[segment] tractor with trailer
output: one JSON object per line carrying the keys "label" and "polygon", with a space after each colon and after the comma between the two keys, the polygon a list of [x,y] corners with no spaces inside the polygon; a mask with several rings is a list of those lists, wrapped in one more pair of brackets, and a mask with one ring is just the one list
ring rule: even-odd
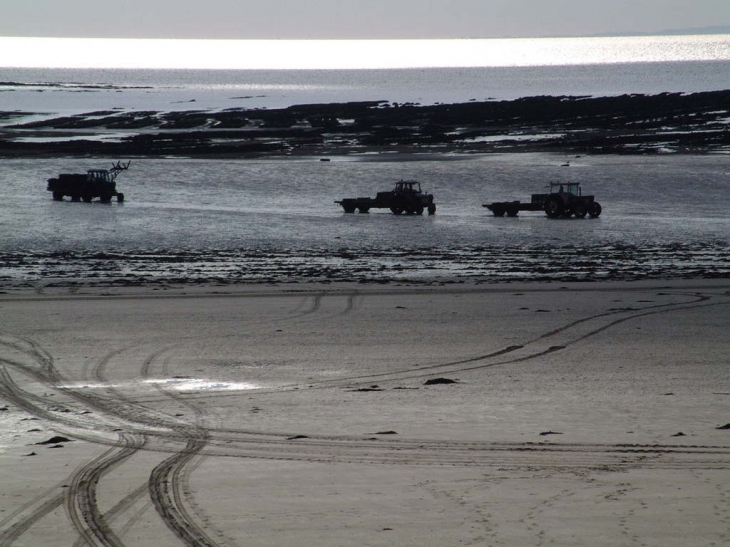
{"label": "tractor with trailer", "polygon": [[55,178],[47,179],[47,190],[51,192],[55,201],[62,201],[65,196],[71,197],[72,201],[79,201],[90,202],[95,198],[99,198],[102,203],[109,203],[114,195],[119,203],[123,203],[125,194],[117,191],[115,181],[120,172],[128,169],[131,162],[124,163],[118,162],[109,169],[90,169],[84,174],[74,174],[62,173]]}
{"label": "tractor with trailer", "polygon": [[436,213],[436,207],[432,194],[424,193],[421,188],[420,182],[407,180],[397,181],[393,190],[378,192],[375,198],[368,197],[346,198],[334,202],[342,207],[345,213],[353,213],[357,210],[361,213],[368,213],[371,208],[382,208],[389,209],[393,214],[398,215],[405,213],[411,215],[422,215],[425,209],[430,216]]}
{"label": "tractor with trailer", "polygon": [[482,204],[497,217],[507,216],[516,217],[520,211],[544,211],[549,218],[567,218],[573,216],[584,219],[587,215],[591,218],[597,218],[602,213],[602,207],[595,199],[593,195],[582,195],[580,183],[567,182],[567,183],[554,182],[549,184],[549,193],[532,194],[530,202],[512,201]]}

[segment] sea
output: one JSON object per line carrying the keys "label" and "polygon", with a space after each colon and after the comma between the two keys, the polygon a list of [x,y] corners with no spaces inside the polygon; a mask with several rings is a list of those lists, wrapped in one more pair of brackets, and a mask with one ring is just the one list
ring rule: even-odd
{"label": "sea", "polygon": [[[550,280],[573,281],[656,279],[670,277],[727,278],[730,273],[730,160],[729,154],[577,155],[523,153],[517,154],[462,155],[447,153],[402,156],[386,152],[334,157],[205,160],[186,158],[3,158],[0,162],[0,285],[185,283],[388,282],[441,283]],[[356,60],[349,66],[330,68],[326,59],[295,69],[284,54],[269,68],[251,68],[238,58],[222,66],[183,69],[163,57],[156,65],[134,68],[117,59],[108,66],[73,66],[48,54],[46,67],[0,52],[0,111],[13,113],[0,126],[26,120],[107,110],[203,110],[233,108],[278,108],[296,104],[381,100],[390,102],[428,104],[510,99],[540,95],[601,96],[640,93],[711,91],[730,88],[730,35],[711,36],[430,42],[420,49],[410,41],[389,44],[393,66],[377,69],[375,41],[348,52]],[[494,218],[482,205],[491,201],[525,200],[555,181],[578,182],[602,204],[603,214],[596,219],[547,219],[543,214],[525,212],[514,218]],[[60,173],[107,167],[120,160],[132,162],[116,181],[125,203],[54,202],[45,188],[47,179]],[[424,190],[435,194],[436,215],[396,216],[386,210],[347,214],[333,202],[344,197],[372,196],[403,179],[420,181]],[[288,55],[306,57],[306,48],[293,46]],[[221,43],[209,45],[221,57]]]}

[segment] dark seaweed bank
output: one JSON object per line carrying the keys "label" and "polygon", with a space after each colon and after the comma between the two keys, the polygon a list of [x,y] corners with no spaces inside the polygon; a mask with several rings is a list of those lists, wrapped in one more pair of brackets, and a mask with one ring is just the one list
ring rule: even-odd
{"label": "dark seaweed bank", "polygon": [[479,153],[502,152],[554,152],[584,154],[626,154],[730,152],[730,90],[695,93],[634,94],[611,97],[538,96],[512,100],[426,105],[382,101],[297,105],[279,109],[235,109],[171,112],[106,110],[64,117],[46,117],[22,124],[29,112],[0,112],[0,157],[99,155],[118,157],[152,157],[175,156],[214,158],[313,155],[337,155],[377,152],[425,153],[434,152]]}
{"label": "dark seaweed bank", "polygon": [[407,248],[398,248],[369,253],[359,249],[343,247],[338,249],[313,248],[303,251],[272,249],[237,249],[126,251],[36,251],[0,252],[0,286],[13,288],[96,286],[100,287],[218,285],[304,283],[419,284],[424,285],[537,281],[544,282],[632,281],[666,279],[727,279],[730,274],[730,260],[727,244],[715,242],[701,245],[666,244],[649,247],[619,244],[609,244],[590,247],[530,245],[515,247],[494,245],[480,246],[459,246],[448,250]]}

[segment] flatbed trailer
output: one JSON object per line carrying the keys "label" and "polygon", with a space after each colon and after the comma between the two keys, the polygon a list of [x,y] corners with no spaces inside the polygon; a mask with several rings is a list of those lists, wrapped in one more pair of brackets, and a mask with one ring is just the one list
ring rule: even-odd
{"label": "flatbed trailer", "polygon": [[482,205],[489,210],[497,217],[507,216],[516,217],[520,211],[544,211],[549,218],[570,217],[583,218],[588,215],[592,218],[597,218],[602,213],[602,208],[593,195],[582,195],[580,183],[572,183],[549,183],[549,193],[532,194],[530,202],[512,201],[486,203]]}

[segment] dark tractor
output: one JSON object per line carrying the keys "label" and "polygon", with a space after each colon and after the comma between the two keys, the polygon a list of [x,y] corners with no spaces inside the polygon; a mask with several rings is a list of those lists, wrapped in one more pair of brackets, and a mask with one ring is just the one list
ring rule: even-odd
{"label": "dark tractor", "polygon": [[588,215],[592,218],[597,218],[602,213],[602,207],[595,199],[593,195],[582,195],[580,183],[558,183],[549,184],[549,193],[537,194],[532,194],[530,203],[523,203],[519,201],[501,202],[495,202],[482,205],[496,216],[500,217],[506,215],[514,217],[521,211],[544,211],[549,218],[571,217],[582,218]]}
{"label": "dark tractor", "polygon": [[401,180],[396,183],[394,189],[390,191],[378,192],[375,198],[366,197],[346,198],[335,202],[343,207],[345,213],[354,213],[356,209],[361,213],[368,213],[371,208],[389,208],[393,214],[398,215],[402,213],[420,215],[426,210],[430,216],[435,214],[436,208],[432,194],[422,192],[420,182]]}
{"label": "dark tractor", "polygon": [[61,174],[56,178],[48,179],[47,190],[51,192],[55,201],[61,201],[66,196],[71,197],[72,201],[79,201],[90,202],[95,198],[99,198],[102,203],[109,203],[115,195],[118,203],[123,203],[125,194],[117,191],[115,180],[120,172],[128,169],[130,162],[124,164],[118,162],[109,169],[89,169],[86,174]]}

